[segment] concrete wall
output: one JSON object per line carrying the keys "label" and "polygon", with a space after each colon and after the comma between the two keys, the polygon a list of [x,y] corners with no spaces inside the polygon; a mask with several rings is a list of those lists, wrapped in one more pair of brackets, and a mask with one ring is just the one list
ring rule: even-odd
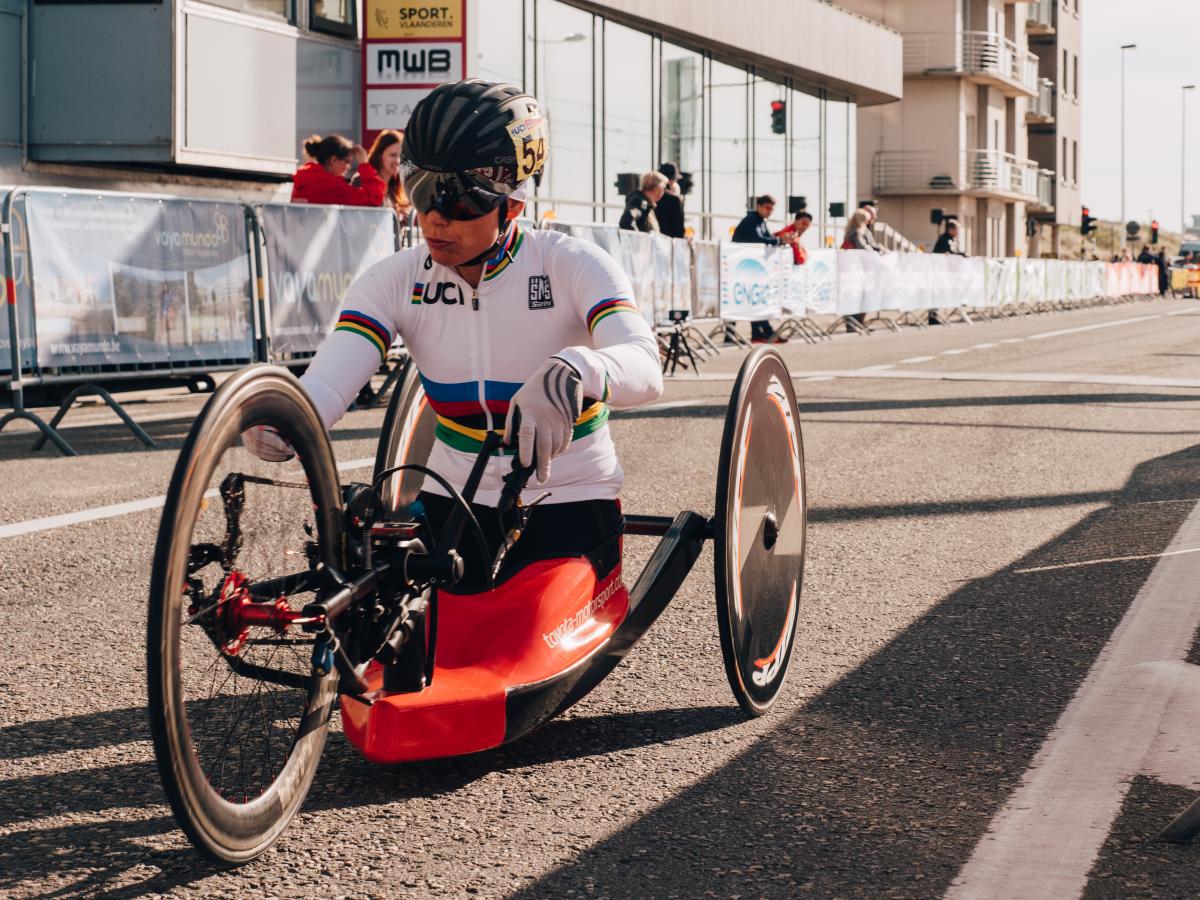
{"label": "concrete wall", "polygon": [[563,0],[569,4],[639,29],[659,32],[668,40],[702,49],[729,60],[754,63],[856,101],[860,107],[892,102],[903,96],[902,47],[899,35],[875,21],[817,0],[694,0]]}

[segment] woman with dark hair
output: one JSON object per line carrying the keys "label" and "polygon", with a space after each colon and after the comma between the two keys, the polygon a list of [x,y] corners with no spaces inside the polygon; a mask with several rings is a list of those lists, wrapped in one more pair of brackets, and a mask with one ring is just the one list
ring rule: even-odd
{"label": "woman with dark hair", "polygon": [[368,154],[368,162],[376,171],[387,187],[383,205],[392,207],[403,223],[407,221],[412,209],[402,183],[399,172],[403,135],[402,131],[386,128],[379,133]]}
{"label": "woman with dark hair", "polygon": [[[293,190],[291,198],[292,203],[336,204],[358,206],[382,206],[387,187],[375,168],[367,160],[366,150],[341,135],[332,134],[323,138],[316,134],[305,141],[304,148],[309,160],[302,164],[293,177]],[[346,180],[348,171],[357,166],[358,184],[353,186]]]}

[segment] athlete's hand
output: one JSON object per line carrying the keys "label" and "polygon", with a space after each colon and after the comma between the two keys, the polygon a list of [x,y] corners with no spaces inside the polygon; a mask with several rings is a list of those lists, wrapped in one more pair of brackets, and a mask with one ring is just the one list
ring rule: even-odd
{"label": "athlete's hand", "polygon": [[570,444],[575,421],[581,413],[583,400],[580,373],[572,366],[558,357],[550,357],[516,393],[511,401],[505,429],[505,442],[512,443],[514,427],[514,418],[519,410],[519,423],[516,428],[519,445],[519,461],[524,466],[536,465],[538,482],[545,483],[549,478],[552,459],[566,451]]}
{"label": "athlete's hand", "polygon": [[242,433],[242,443],[249,452],[261,459],[268,462],[283,462],[291,459],[296,455],[294,449],[287,440],[280,435],[276,429],[270,426],[259,425],[251,428]]}

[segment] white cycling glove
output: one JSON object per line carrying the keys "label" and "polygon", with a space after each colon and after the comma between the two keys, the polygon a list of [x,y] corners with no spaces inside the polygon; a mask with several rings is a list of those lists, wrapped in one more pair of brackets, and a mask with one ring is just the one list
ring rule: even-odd
{"label": "white cycling glove", "polygon": [[246,430],[241,436],[244,447],[255,456],[267,462],[281,462],[289,460],[296,455],[294,449],[287,440],[280,435],[276,429],[271,426],[258,425]]}
{"label": "white cycling glove", "polygon": [[575,422],[581,414],[583,400],[580,374],[573,366],[558,357],[550,357],[515,394],[511,401],[505,429],[505,442],[512,443],[515,416],[519,410],[519,424],[516,429],[519,442],[519,460],[522,466],[531,466],[536,459],[537,480],[542,484],[549,480],[552,459],[566,451],[570,445]]}

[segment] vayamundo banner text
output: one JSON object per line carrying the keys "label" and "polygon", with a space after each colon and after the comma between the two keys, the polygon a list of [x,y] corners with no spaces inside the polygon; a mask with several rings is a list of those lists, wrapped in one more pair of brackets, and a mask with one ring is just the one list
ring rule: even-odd
{"label": "vayamundo banner text", "polygon": [[278,360],[313,354],[333,327],[350,284],[371,265],[397,251],[394,213],[386,209],[365,209],[312,205],[266,204],[256,210],[265,239],[270,313],[271,359]]}
{"label": "vayamundo banner text", "polygon": [[93,192],[29,191],[23,200],[28,237],[28,273],[32,282],[38,368],[150,364],[173,367],[196,363],[251,361],[254,351],[248,248],[242,206],[236,203],[112,195]]}

